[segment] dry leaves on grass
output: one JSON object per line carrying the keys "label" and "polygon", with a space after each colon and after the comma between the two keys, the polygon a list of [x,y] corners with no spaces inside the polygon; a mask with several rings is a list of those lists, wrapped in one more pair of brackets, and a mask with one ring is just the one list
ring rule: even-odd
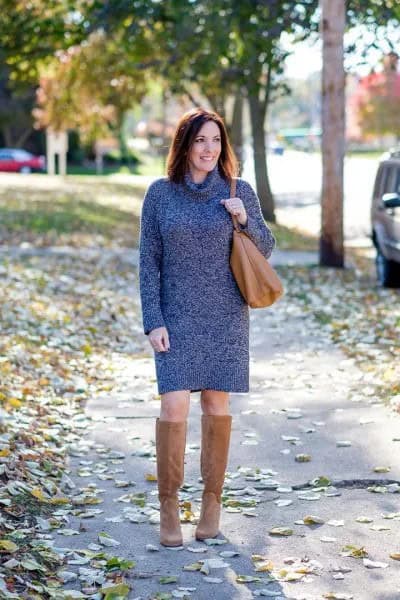
{"label": "dry leaves on grass", "polygon": [[[92,507],[102,502],[97,489],[91,485],[78,489],[67,474],[67,457],[76,451],[83,433],[90,428],[90,421],[82,411],[85,398],[111,389],[114,382],[109,356],[114,352],[130,354],[143,352],[141,336],[134,337],[141,330],[137,317],[138,307],[132,300],[134,274],[128,265],[116,259],[107,262],[83,260],[79,257],[37,256],[0,264],[0,317],[2,324],[0,352],[0,502],[2,509],[0,528],[1,569],[0,591],[3,598],[66,598],[64,584],[79,585],[80,589],[68,591],[69,597],[87,597],[97,591],[106,598],[127,596],[130,587],[124,582],[125,573],[134,567],[134,563],[104,551],[97,544],[85,550],[68,550],[68,537],[80,535],[81,531],[68,527],[70,515],[88,519],[102,510]],[[106,547],[120,544],[104,532],[99,532],[99,542]],[[54,533],[62,533],[65,538],[64,549],[54,545]],[[98,474],[105,473],[110,466],[99,461],[93,471]],[[80,565],[78,574],[70,574],[69,569],[72,564]],[[83,465],[79,476],[88,477],[87,466]],[[119,456],[109,451],[105,458],[115,459]]]}

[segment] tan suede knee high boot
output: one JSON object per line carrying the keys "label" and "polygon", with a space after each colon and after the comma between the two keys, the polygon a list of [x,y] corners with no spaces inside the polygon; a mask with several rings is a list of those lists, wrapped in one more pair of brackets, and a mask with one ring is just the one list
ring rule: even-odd
{"label": "tan suede knee high boot", "polygon": [[157,479],[160,504],[160,543],[166,546],[179,546],[183,544],[180,522],[178,498],[177,493],[184,480],[184,462],[187,422],[173,422],[157,419],[156,424]]}
{"label": "tan suede knee high boot", "polygon": [[230,415],[202,415],[201,473],[204,485],[200,518],[195,533],[196,538],[200,540],[215,537],[219,532],[219,525],[221,505],[221,497],[228,457],[232,418]]}

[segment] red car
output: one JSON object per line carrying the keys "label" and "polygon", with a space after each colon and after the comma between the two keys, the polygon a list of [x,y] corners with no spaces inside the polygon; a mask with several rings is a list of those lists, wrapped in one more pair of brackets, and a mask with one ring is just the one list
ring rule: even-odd
{"label": "red car", "polygon": [[29,173],[37,171],[43,172],[45,169],[45,160],[44,156],[36,156],[22,149],[18,149],[0,148],[0,172],[12,172]]}

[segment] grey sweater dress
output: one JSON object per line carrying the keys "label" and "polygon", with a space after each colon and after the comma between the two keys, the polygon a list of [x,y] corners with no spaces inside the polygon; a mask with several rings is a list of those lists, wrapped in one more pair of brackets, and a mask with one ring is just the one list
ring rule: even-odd
{"label": "grey sweater dress", "polygon": [[[229,261],[233,227],[230,214],[219,200],[229,198],[229,184],[220,174],[217,165],[200,184],[194,183],[188,172],[182,184],[173,183],[167,178],[158,179],[149,186],[143,202],[140,227],[139,267],[140,289],[144,333],[148,334],[152,329],[165,326],[169,332],[170,351],[154,353],[159,395],[176,389],[196,391],[207,389],[235,392],[249,392],[249,308],[242,296],[230,269]],[[275,239],[263,219],[258,198],[249,184],[238,178],[236,196],[242,199],[248,215],[247,225],[243,227],[265,257],[269,257],[275,244]]]}

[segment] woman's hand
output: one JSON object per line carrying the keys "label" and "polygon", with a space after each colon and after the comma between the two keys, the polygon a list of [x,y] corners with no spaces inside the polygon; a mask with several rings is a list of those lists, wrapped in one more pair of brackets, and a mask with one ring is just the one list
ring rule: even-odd
{"label": "woman's hand", "polygon": [[169,336],[166,327],[159,327],[151,330],[148,336],[151,345],[156,352],[162,352],[170,350]]}
{"label": "woman's hand", "polygon": [[229,199],[221,200],[221,202],[229,213],[237,217],[238,221],[241,225],[246,225],[247,221],[247,213],[242,201],[240,198],[235,197]]}

